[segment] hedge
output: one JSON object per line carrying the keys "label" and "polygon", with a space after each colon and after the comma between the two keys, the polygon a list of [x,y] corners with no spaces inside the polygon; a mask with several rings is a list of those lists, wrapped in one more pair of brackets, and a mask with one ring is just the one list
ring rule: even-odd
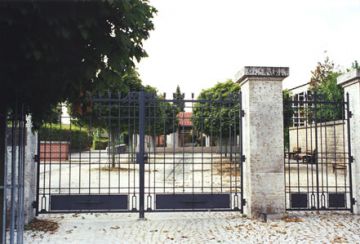
{"label": "hedge", "polygon": [[93,143],[92,148],[95,150],[102,150],[106,149],[106,148],[108,145],[108,139],[106,138],[102,139],[104,138],[97,138],[93,140]]}
{"label": "hedge", "polygon": [[40,141],[66,141],[70,142],[70,147],[72,151],[78,151],[87,150],[92,146],[93,137],[86,128],[80,128],[76,126],[66,126],[62,125],[61,127],[56,124],[47,124],[39,129],[38,133]]}

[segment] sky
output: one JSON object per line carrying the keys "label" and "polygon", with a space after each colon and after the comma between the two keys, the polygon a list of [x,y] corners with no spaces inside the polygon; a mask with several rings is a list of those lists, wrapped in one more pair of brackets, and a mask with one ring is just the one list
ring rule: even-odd
{"label": "sky", "polygon": [[311,72],[316,66],[318,61],[323,61],[327,55],[332,59],[338,69],[343,70],[351,66],[354,60],[360,61],[360,0],[304,0],[300,1],[286,0],[253,0],[249,1],[241,0],[149,0],[150,4],[156,8],[158,12],[153,20],[156,28],[150,34],[150,38],[144,42],[144,47],[149,56],[141,60],[137,68],[143,83],[154,86],[161,92],[166,92],[168,97],[175,91],[177,84],[188,98],[193,93],[198,94],[203,89],[210,88],[218,82],[222,82],[234,78],[236,72],[245,66],[284,66],[290,68],[290,76],[283,81],[283,88],[289,88],[306,83],[310,80]]}

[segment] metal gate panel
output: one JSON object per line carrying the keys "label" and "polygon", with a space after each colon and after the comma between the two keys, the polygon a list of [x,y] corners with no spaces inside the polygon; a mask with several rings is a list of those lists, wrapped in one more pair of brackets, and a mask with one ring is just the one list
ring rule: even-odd
{"label": "metal gate panel", "polygon": [[352,193],[352,161],[350,139],[350,125],[351,113],[349,110],[349,102],[348,95],[346,101],[332,101],[319,94],[310,93],[294,96],[292,101],[284,105],[285,123],[290,125],[286,132],[289,138],[284,138],[287,142],[284,161],[286,206],[287,210],[347,210],[352,212],[354,201]]}
{"label": "metal gate panel", "polygon": [[146,211],[192,211],[207,210],[242,211],[244,203],[243,196],[243,180],[242,173],[244,158],[242,151],[242,119],[241,94],[230,94],[222,98],[192,98],[183,100],[183,111],[179,109],[178,100],[146,92],[133,92],[125,95],[109,94],[93,98],[86,108],[71,107],[71,113],[44,125],[39,132],[37,213],[66,212],[125,212],[139,212],[141,219]]}
{"label": "metal gate panel", "polygon": [[128,195],[50,195],[50,211],[65,211],[98,210],[108,211],[121,210],[128,210]]}
{"label": "metal gate panel", "polygon": [[62,114],[61,118],[43,125],[39,132],[38,173],[37,213],[48,213],[61,211],[68,212],[74,212],[139,211],[139,166],[136,162],[136,153],[138,141],[139,119],[139,98],[138,93],[131,93],[123,96],[116,94],[116,96],[109,94],[94,98],[86,111],[76,107],[72,108],[71,115]]}
{"label": "metal gate panel", "polygon": [[206,209],[204,210],[211,209],[216,210],[231,209],[231,198],[230,194],[157,194],[155,198],[156,204],[156,208],[154,209],[161,210],[195,210]]}
{"label": "metal gate panel", "polygon": [[[144,141],[146,146],[144,150],[146,157],[146,163],[144,163],[145,197],[145,211],[194,211],[205,210],[242,211],[244,203],[243,196],[242,170],[244,157],[242,151],[242,119],[241,94],[230,94],[226,98],[220,99],[208,98],[194,99],[183,99],[183,111],[179,111],[176,98],[170,99],[165,97],[158,99],[150,96],[146,96],[144,123],[145,127]],[[162,145],[153,147],[153,140],[167,134]],[[160,114],[156,111],[166,111]],[[222,116],[218,115],[222,111]]]}

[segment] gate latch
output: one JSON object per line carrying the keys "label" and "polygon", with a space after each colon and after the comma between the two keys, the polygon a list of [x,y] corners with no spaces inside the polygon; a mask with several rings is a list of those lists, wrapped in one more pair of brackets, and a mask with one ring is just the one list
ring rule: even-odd
{"label": "gate latch", "polygon": [[33,208],[37,208],[37,204],[38,205],[36,201],[33,201],[31,205]]}
{"label": "gate latch", "polygon": [[246,200],[247,199],[242,199],[242,206],[246,206],[246,202],[247,204]]}
{"label": "gate latch", "polygon": [[352,157],[351,155],[349,158],[350,163],[353,163],[354,159],[353,155]]}
{"label": "gate latch", "polygon": [[39,155],[35,154],[33,158],[35,162],[39,163],[40,161],[40,159]]}
{"label": "gate latch", "polygon": [[351,200],[351,204],[354,205],[356,204],[354,203],[358,202],[354,199],[356,198],[352,198]]}
{"label": "gate latch", "polygon": [[242,163],[246,161],[246,159],[245,155],[242,155],[241,157],[241,161]]}

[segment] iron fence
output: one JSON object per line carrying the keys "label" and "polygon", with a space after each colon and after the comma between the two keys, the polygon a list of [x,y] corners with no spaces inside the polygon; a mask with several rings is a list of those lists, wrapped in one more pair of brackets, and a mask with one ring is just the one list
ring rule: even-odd
{"label": "iron fence", "polygon": [[39,152],[37,213],[65,212],[139,212],[142,219],[145,211],[242,211],[244,203],[243,198],[242,157],[242,121],[241,94],[231,94],[224,98],[195,99],[193,95],[188,99],[183,99],[181,107],[178,100],[145,92],[133,92],[125,95],[117,94],[109,94],[95,97],[85,106],[81,108],[74,106],[68,108],[69,114],[61,114],[58,119],[44,125],[39,132]]}
{"label": "iron fence", "polygon": [[3,167],[2,168],[3,180],[2,217],[2,243],[23,243],[24,222],[24,170],[25,156],[26,134],[26,121],[23,106],[18,106],[9,113],[10,114],[0,115],[6,117],[5,133],[5,150],[4,154],[5,158]]}
{"label": "iron fence", "polygon": [[286,143],[284,164],[285,170],[285,200],[287,210],[342,210],[353,211],[354,199],[352,193],[352,161],[350,139],[350,127],[351,111],[349,111],[349,99],[348,94],[346,101],[330,100],[320,94],[312,93],[308,93],[302,100],[294,99],[285,105],[285,111],[292,116],[290,125],[285,134],[289,137],[285,138]]}

